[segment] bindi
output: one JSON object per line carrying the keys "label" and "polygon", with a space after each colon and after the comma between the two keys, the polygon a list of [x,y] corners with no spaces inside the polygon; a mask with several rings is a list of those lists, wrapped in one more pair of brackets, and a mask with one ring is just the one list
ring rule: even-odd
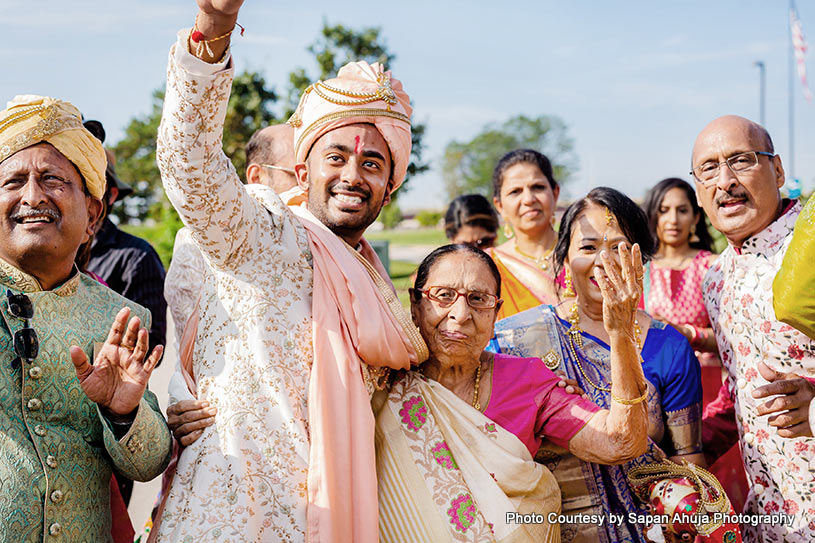
{"label": "bindi", "polygon": [[356,137],[355,135],[355,146],[354,150],[355,154],[360,154],[362,151],[364,147],[364,143],[358,134]]}

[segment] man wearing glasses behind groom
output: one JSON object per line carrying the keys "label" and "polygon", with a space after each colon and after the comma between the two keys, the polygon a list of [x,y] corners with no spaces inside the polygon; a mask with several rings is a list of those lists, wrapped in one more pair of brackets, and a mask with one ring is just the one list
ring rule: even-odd
{"label": "man wearing glasses behind groom", "polygon": [[146,482],[161,473],[169,460],[172,439],[153,395],[145,389],[150,375],[162,353],[160,345],[147,357],[149,312],[76,270],[74,259],[79,246],[89,240],[103,208],[100,199],[104,193],[106,157],[100,142],[83,127],[78,110],[68,103],[43,96],[17,96],[0,115],[0,478],[3,498],[0,502],[0,543],[54,541],[111,541],[109,484],[112,469],[129,478]]}

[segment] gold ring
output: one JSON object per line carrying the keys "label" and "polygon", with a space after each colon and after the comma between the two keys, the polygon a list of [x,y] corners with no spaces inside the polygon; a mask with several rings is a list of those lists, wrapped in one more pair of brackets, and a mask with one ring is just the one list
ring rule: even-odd
{"label": "gold ring", "polygon": [[131,352],[133,352],[135,348],[136,347],[132,346],[134,347],[123,345],[120,346]]}

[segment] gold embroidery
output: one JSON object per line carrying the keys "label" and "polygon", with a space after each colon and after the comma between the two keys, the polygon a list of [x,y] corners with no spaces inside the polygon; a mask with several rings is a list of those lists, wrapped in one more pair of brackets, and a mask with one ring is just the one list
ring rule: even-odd
{"label": "gold embroidery", "polygon": [[[410,126],[410,118],[402,113],[391,111],[386,109],[372,108],[355,108],[331,113],[318,118],[301,133],[295,145],[295,155],[298,154],[300,146],[308,134],[323,125],[338,119],[343,119],[351,117],[372,117],[383,116],[393,118],[405,122]],[[290,118],[290,125],[295,126]],[[299,118],[302,125],[302,120]]]}
{"label": "gold embroidery", "polygon": [[51,107],[43,105],[25,107],[19,112],[9,117],[0,127],[0,131],[21,118],[34,116],[39,114],[43,117],[33,129],[20,134],[0,148],[0,162],[19,151],[41,141],[52,135],[70,128],[82,128],[81,121],[75,117],[68,117],[59,114],[57,110]]}
{"label": "gold embroidery", "polygon": [[[44,290],[37,279],[12,265],[4,260],[0,259],[0,283],[9,286],[26,293],[40,292]],[[70,296],[76,293],[80,279],[80,274],[75,266],[73,275],[66,282],[52,290],[51,292],[59,296],[64,297]]]}
{"label": "gold embroidery", "polygon": [[702,448],[702,441],[701,434],[702,430],[701,419],[701,403],[695,403],[690,406],[676,411],[666,411],[665,415],[667,419],[665,423],[668,435],[668,443],[673,447],[674,451],[665,451],[671,455],[681,455],[701,452]]}
{"label": "gold embroidery", "polygon": [[[381,100],[389,104],[388,108],[398,102],[396,95],[391,86],[390,76],[385,73],[378,73],[377,78],[378,88],[374,93],[356,92],[333,87],[322,81],[318,81],[311,86],[315,93],[325,100],[338,105],[361,105]],[[325,91],[347,97],[349,99],[344,99],[338,98],[328,95]]]}

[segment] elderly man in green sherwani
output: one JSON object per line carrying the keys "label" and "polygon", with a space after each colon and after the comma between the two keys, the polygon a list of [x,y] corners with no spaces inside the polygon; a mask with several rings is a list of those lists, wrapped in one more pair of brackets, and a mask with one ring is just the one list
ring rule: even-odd
{"label": "elderly man in green sherwani", "polygon": [[73,262],[79,246],[89,240],[102,209],[100,198],[104,192],[106,158],[101,144],[82,126],[78,110],[67,102],[36,96],[18,96],[0,114],[0,543],[63,541],[99,543],[111,540],[109,483],[112,469],[133,480],[148,481],[161,473],[170,459],[171,437],[154,395],[146,390],[148,379],[161,354],[161,346],[146,356],[150,313],[77,270]]}

